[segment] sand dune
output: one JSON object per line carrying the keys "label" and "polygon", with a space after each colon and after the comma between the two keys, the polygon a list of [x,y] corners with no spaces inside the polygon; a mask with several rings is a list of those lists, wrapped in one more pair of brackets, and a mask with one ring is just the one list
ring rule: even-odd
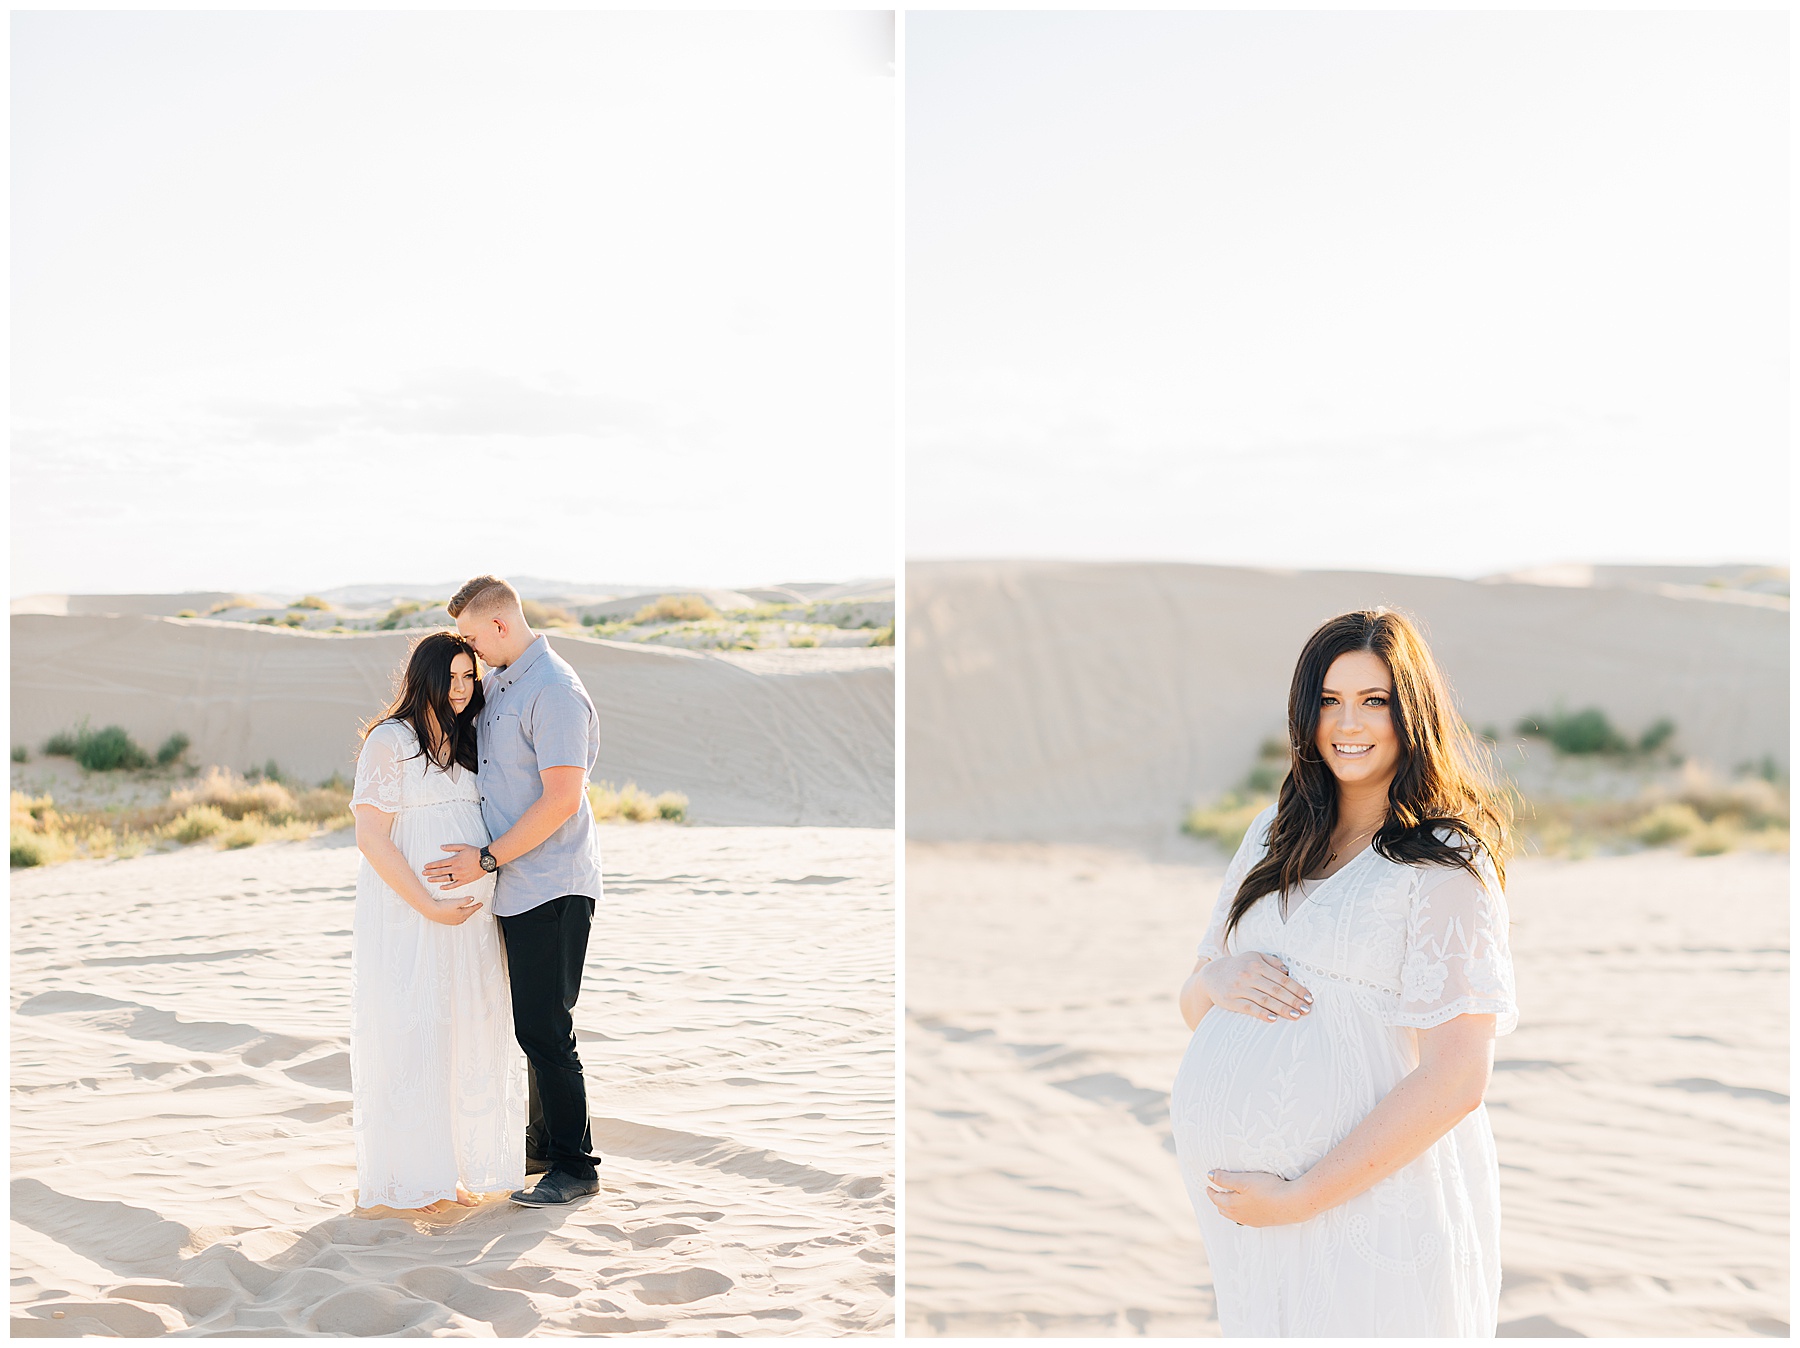
{"label": "sand dune", "polygon": [[908,832],[918,838],[1153,839],[1173,834],[1185,806],[1233,786],[1254,760],[1259,740],[1284,734],[1286,687],[1303,640],[1319,621],[1350,608],[1388,602],[1420,617],[1471,724],[1508,728],[1527,713],[1598,706],[1630,734],[1667,715],[1678,724],[1676,748],[1724,770],[1768,754],[1785,766],[1788,753],[1788,616],[1785,608],[1676,598],[1629,589],[1496,583],[1367,573],[1274,571],[1204,565],[997,562],[917,562],[908,567]]}
{"label": "sand dune", "polygon": [[[1222,858],[1196,845],[1171,848],[1161,862],[1118,850],[1034,844],[912,843],[908,855],[907,1321],[910,1333],[960,1335],[1217,1335],[1209,1272],[1172,1151],[1167,1094],[1187,1038],[1173,1001],[1223,874]],[[1573,862],[1521,860],[1509,880],[1522,1025],[1500,1044],[1488,1102],[1501,1156],[1503,1211],[1503,1336],[1785,1336],[1788,1332],[1787,858],[1744,854],[1697,859],[1654,852]]]}
{"label": "sand dune", "polygon": [[602,1193],[568,1210],[528,1211],[499,1202],[438,1221],[353,1214],[354,1162],[348,1115],[348,959],[356,851],[314,843],[71,864],[13,876],[13,1331],[15,1335],[292,1334],[828,1335],[891,1332],[893,1240],[892,833],[877,829],[605,828],[608,882],[576,1015],[602,1164]]}
{"label": "sand dune", "polygon": [[[835,651],[783,665],[555,634],[549,640],[582,676],[601,716],[602,755],[595,777],[688,794],[691,818],[700,823],[891,826],[893,814],[893,647]],[[176,730],[191,736],[190,760],[245,770],[274,759],[283,770],[312,781],[353,769],[358,723],[381,707],[415,632],[329,636],[199,619],[22,615],[12,617],[13,742],[33,746],[87,716],[96,726],[116,722],[152,748]]]}

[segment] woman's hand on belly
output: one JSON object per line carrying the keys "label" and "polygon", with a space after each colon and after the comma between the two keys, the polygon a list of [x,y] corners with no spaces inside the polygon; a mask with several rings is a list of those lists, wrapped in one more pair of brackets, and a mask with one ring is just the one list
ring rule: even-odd
{"label": "woman's hand on belly", "polygon": [[1207,1196],[1222,1215],[1241,1225],[1259,1227],[1293,1224],[1310,1219],[1316,1212],[1303,1185],[1266,1172],[1235,1172],[1215,1170],[1208,1172]]}
{"label": "woman's hand on belly", "polygon": [[1273,955],[1261,952],[1245,952],[1208,961],[1198,972],[1202,987],[1214,1006],[1265,1021],[1299,1018],[1311,1010],[1312,996],[1307,989],[1288,975],[1285,965]]}

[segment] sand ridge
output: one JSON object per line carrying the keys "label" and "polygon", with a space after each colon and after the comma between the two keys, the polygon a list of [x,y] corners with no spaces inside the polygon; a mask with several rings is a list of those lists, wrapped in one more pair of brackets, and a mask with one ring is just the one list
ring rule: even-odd
{"label": "sand ridge", "polygon": [[[1174,1003],[1223,875],[1223,857],[1196,843],[1153,860],[1138,852],[1040,843],[910,843],[908,849],[907,1330],[920,1335],[1218,1335],[1209,1274],[1171,1144],[1167,1094],[1188,1038]],[[1488,1105],[1500,1152],[1503,1211],[1502,1336],[1785,1336],[1788,1332],[1788,858],[1754,853],[1698,858],[1647,852],[1577,861],[1519,860],[1508,881],[1522,1023],[1499,1043]]]}
{"label": "sand ridge", "polygon": [[[601,756],[593,778],[686,793],[695,823],[892,827],[894,799],[894,648],[794,650],[790,664],[771,652],[760,661],[735,660],[700,652],[632,645],[556,633],[549,642],[579,673],[601,717]],[[285,772],[310,782],[353,773],[360,724],[384,706],[416,631],[334,636],[207,620],[136,616],[61,617],[29,614],[12,617],[13,740],[32,749],[87,716],[95,727],[116,722],[152,749],[177,730],[192,737],[189,761],[247,771],[273,759]]]}
{"label": "sand ridge", "polygon": [[603,827],[609,893],[597,917],[576,1023],[589,1081],[603,1191],[569,1210],[532,1211],[497,1202],[430,1221],[355,1214],[347,1048],[349,931],[357,852],[329,841],[69,864],[14,876],[12,1188],[15,1334],[836,1334],[891,1331],[893,1262],[892,835],[885,829]]}
{"label": "sand ridge", "polygon": [[1417,615],[1471,726],[1509,730],[1521,716],[1597,706],[1632,736],[1666,715],[1677,723],[1675,747],[1697,761],[1727,771],[1767,755],[1784,766],[1788,753],[1788,615],[1786,609],[1676,598],[1628,589],[1563,587],[1354,572],[1294,572],[1183,564],[972,561],[911,563],[907,569],[908,830],[911,837],[1136,842],[1173,833],[1185,809],[1236,785],[1255,760],[1260,740],[1285,735],[1285,699],[1295,660],[1308,633],[1335,613],[1382,602]]}

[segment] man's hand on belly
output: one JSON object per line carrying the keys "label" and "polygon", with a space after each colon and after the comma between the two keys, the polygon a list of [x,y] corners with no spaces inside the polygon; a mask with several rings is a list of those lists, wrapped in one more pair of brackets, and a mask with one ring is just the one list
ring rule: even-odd
{"label": "man's hand on belly", "polygon": [[428,882],[437,884],[440,889],[448,890],[472,883],[484,873],[481,867],[478,847],[464,844],[446,844],[440,849],[453,855],[428,863],[424,869],[424,874]]}

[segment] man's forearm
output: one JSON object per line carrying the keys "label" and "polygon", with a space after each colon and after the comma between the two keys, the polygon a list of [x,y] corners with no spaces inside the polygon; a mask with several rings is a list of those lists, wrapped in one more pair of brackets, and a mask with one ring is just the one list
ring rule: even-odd
{"label": "man's forearm", "polygon": [[572,802],[564,802],[541,794],[511,828],[489,845],[489,851],[499,865],[504,866],[529,852],[544,842],[585,804],[584,798],[578,794]]}

